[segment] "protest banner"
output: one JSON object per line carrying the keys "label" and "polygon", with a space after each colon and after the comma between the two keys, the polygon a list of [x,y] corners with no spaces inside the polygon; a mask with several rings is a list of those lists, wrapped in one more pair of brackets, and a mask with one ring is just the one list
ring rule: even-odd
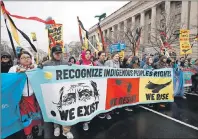
{"label": "protest banner", "polygon": [[[82,66],[77,65],[68,66],[44,67],[44,69],[38,69],[34,71],[26,73],[30,81],[42,111],[44,121],[57,123],[63,125],[73,125],[79,122],[88,121],[95,117],[97,115],[101,113],[107,112],[118,107],[122,107],[132,105],[150,103],[169,102],[173,102],[173,73],[172,69],[149,70],[137,69],[119,69],[98,67]],[[146,99],[149,95],[154,98]],[[148,81],[149,77],[152,79]]]}
{"label": "protest banner", "polygon": [[189,35],[190,31],[188,30],[181,29],[180,32],[180,55],[183,55],[192,54],[192,51],[191,46],[189,40]]}
{"label": "protest banner", "polygon": [[62,49],[64,47],[63,40],[63,25],[61,24],[53,24],[55,25],[51,25],[48,29],[49,46],[50,50],[55,44],[57,44],[61,45]]}
{"label": "protest banner", "polygon": [[150,77],[152,78],[141,78],[140,81],[141,86],[143,86],[144,87],[140,87],[140,92],[139,90],[140,98],[140,102],[144,102],[149,103],[147,102],[152,102],[152,103],[160,101],[163,102],[167,102],[167,100],[172,101],[174,100],[173,95],[174,94],[173,89],[173,82],[171,77],[159,78],[154,78]]}
{"label": "protest banner", "polygon": [[181,70],[175,70],[174,68],[174,78],[173,76],[174,84],[174,96],[177,97],[183,97],[184,95],[184,84],[183,75],[183,71]]}
{"label": "protest banner", "polygon": [[192,83],[191,76],[195,74],[196,72],[196,71],[190,68],[186,68],[182,69],[183,73],[184,85],[184,87],[192,86]]}
{"label": "protest banner", "polygon": [[21,130],[22,129],[26,126],[28,126],[28,124],[24,125],[24,123],[22,123],[20,114],[19,103],[21,99],[22,95],[22,91],[24,87],[26,79],[26,75],[25,74],[9,73],[10,74],[1,73],[1,138],[5,138],[10,135]]}

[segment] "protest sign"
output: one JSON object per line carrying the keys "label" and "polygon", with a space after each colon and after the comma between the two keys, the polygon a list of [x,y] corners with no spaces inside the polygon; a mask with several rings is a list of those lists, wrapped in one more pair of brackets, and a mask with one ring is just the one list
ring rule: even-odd
{"label": "protest sign", "polygon": [[183,73],[184,85],[184,87],[192,86],[192,83],[191,76],[195,74],[196,72],[196,71],[190,68],[186,68],[182,69]]}
{"label": "protest sign", "polygon": [[[30,81],[42,111],[43,117],[46,122],[52,122],[57,123],[63,125],[73,125],[79,122],[85,121],[89,121],[97,115],[101,113],[107,112],[118,107],[123,107],[123,106],[140,104],[145,103],[173,102],[173,73],[172,69],[149,70],[137,69],[120,69],[97,67],[85,66],[74,65],[70,66],[43,67],[45,68],[34,71],[26,73]],[[147,99],[147,95],[154,96],[151,94],[155,94],[154,99]],[[147,79],[151,78],[150,83]]]}
{"label": "protest sign", "polygon": [[192,50],[189,40],[189,35],[190,31],[188,30],[181,29],[180,32],[180,55],[192,54]]}
{"label": "protest sign", "polygon": [[49,44],[49,45],[50,50],[52,46],[53,47],[56,43],[57,44],[61,45],[62,49],[64,47],[63,44],[64,46],[63,41],[63,25],[61,24],[53,24],[55,25],[51,25],[48,29]]}

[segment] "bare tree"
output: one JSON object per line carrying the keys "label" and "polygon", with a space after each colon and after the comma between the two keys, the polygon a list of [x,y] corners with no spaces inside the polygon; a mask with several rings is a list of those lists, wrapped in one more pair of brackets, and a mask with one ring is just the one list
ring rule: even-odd
{"label": "bare tree", "polygon": [[70,50],[69,54],[70,52],[70,56],[74,56],[75,58],[79,58],[79,57],[81,53],[81,48],[82,46],[80,42],[70,42],[68,46]]}
{"label": "bare tree", "polygon": [[177,17],[173,11],[171,14],[166,14],[168,13],[164,12],[160,15],[161,16],[157,18],[156,22],[156,26],[155,28],[151,28],[151,33],[149,42],[152,48],[153,47],[158,53],[160,52],[159,50],[163,45],[167,45],[170,46],[174,44],[178,44],[179,46],[179,40],[180,28],[183,28],[184,24],[181,23],[181,18],[179,17]]}
{"label": "bare tree", "polygon": [[137,25],[133,25],[133,27],[130,27],[124,26],[124,29],[122,30],[117,30],[113,32],[112,33],[114,34],[110,36],[112,37],[105,37],[106,42],[107,44],[111,44],[119,42],[125,43],[126,45],[126,49],[129,49],[132,53],[132,55],[136,55],[136,50],[138,46],[138,45],[139,38],[138,33],[143,28]]}

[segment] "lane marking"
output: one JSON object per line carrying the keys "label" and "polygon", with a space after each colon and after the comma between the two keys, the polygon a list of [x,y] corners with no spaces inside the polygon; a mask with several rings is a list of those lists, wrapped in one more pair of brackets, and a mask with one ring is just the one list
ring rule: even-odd
{"label": "lane marking", "polygon": [[187,94],[197,96],[198,96],[198,94],[192,93],[184,93]]}
{"label": "lane marking", "polygon": [[189,127],[198,131],[198,127],[191,125],[176,119],[168,116],[156,111],[143,106],[138,106],[144,109],[159,115],[171,120],[186,126]]}

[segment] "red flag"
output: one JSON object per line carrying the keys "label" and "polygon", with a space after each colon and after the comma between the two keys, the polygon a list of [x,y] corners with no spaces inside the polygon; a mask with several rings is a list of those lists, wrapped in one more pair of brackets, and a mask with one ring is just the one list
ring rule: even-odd
{"label": "red flag", "polygon": [[1,2],[1,6],[2,10],[4,10],[6,14],[19,19],[33,20],[47,24],[55,24],[55,21],[53,20],[46,21],[41,19],[37,17],[25,17],[17,15],[12,14],[7,11],[3,2],[2,0]]}
{"label": "red flag", "polygon": [[101,38],[103,46],[103,50],[105,51],[106,46],[102,32],[100,25],[100,23],[98,23],[98,28]]}

